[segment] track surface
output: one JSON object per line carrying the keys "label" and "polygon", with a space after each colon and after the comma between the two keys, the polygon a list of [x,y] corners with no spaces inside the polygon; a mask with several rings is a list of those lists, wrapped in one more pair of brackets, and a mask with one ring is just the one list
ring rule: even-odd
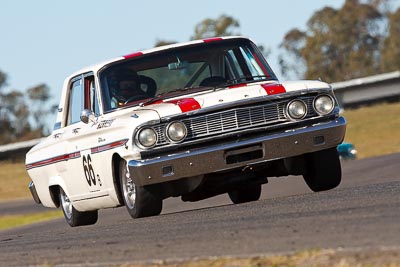
{"label": "track surface", "polygon": [[[71,228],[61,219],[50,222],[0,232],[0,266],[43,264],[89,264],[104,266],[121,264],[130,262],[172,259],[204,258],[212,256],[244,256],[277,253],[285,253],[312,248],[353,249],[378,249],[384,247],[400,248],[400,154],[362,160],[343,162],[343,182],[338,188],[327,192],[311,193],[300,177],[275,178],[263,187],[263,200],[239,205],[232,205],[226,196],[221,196],[195,203],[182,203],[179,198],[165,201],[162,215],[155,217],[131,220],[124,207],[100,211],[98,223],[94,226]],[[1,214],[17,212],[24,205],[30,209],[44,209],[39,206],[32,206],[31,202],[22,201],[0,204]]]}

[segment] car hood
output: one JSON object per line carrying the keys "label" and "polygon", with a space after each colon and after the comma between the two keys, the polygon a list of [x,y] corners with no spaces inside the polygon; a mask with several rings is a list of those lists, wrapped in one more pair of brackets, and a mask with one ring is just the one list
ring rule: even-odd
{"label": "car hood", "polygon": [[226,88],[218,88],[214,90],[199,92],[161,100],[139,108],[135,111],[140,113],[152,110],[153,111],[157,112],[160,118],[171,116],[197,110],[222,104],[225,104],[242,100],[260,97],[267,97],[271,95],[284,95],[282,94],[298,91],[303,91],[313,89],[329,89],[330,87],[327,83],[316,81],[305,81],[293,81],[280,83],[276,81],[262,82],[258,83],[233,85]]}

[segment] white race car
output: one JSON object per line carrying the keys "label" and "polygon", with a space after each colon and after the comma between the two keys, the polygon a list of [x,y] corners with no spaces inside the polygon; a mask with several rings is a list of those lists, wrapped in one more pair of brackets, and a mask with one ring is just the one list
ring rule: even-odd
{"label": "white race car", "polygon": [[341,167],[336,148],[344,139],[346,122],[339,114],[339,107],[330,85],[320,81],[302,81],[280,82],[254,43],[244,37],[227,37],[201,40],[165,46],[138,52],[82,69],[65,79],[55,127],[51,135],[28,152],[26,158],[26,168],[32,180],[29,186],[34,200],[48,207],[61,207],[69,226],[92,225],[98,220],[98,209],[125,206],[133,218],[157,215],[161,213],[163,199],[181,196],[183,201],[196,201],[227,192],[233,204],[259,200],[261,192],[261,185],[268,182],[268,177],[302,175],[312,191],[328,190],[338,186],[341,180]]}

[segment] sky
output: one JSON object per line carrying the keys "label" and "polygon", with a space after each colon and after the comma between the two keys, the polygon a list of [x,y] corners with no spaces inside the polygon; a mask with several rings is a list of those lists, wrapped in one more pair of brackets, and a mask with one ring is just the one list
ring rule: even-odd
{"label": "sky", "polygon": [[328,6],[340,8],[345,0],[308,0],[304,1],[286,0],[275,1],[267,0],[208,0],[194,1],[172,0],[164,1],[147,0],[143,1],[127,0],[87,0],[83,1],[73,0],[65,1],[43,0],[0,0],[0,70],[8,75],[6,90],[16,89],[23,91],[41,83],[47,84],[51,90],[53,104],[58,104],[62,86],[65,78],[74,72],[86,66],[123,55],[153,47],[157,40],[168,40],[182,42],[187,41],[193,36],[195,26],[206,18],[216,19],[223,14],[231,16],[240,22],[238,30],[241,35],[251,38],[254,42],[271,50],[268,60],[275,72],[280,76],[278,61],[279,45],[288,31],[294,28],[305,30],[307,21],[314,12]]}

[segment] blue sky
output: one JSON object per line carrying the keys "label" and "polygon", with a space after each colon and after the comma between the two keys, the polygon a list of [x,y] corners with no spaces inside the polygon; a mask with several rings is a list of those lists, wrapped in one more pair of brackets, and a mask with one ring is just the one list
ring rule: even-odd
{"label": "blue sky", "polygon": [[40,83],[45,83],[50,87],[54,104],[58,102],[63,81],[67,76],[85,66],[139,50],[153,47],[157,40],[187,41],[193,35],[196,24],[207,18],[218,18],[222,13],[236,18],[240,24],[239,33],[272,50],[268,59],[273,69],[279,74],[277,59],[279,52],[278,46],[282,42],[284,34],[294,27],[305,29],[307,21],[315,11],[327,6],[338,8],[343,5],[344,0],[309,0],[305,1],[283,0],[278,1],[264,0],[245,1],[235,0],[207,0],[195,1],[171,0],[167,1],[91,0],[80,1],[76,0],[63,1],[45,0],[28,1],[18,0],[1,0],[0,5],[0,70],[8,74],[8,89],[25,90]]}

